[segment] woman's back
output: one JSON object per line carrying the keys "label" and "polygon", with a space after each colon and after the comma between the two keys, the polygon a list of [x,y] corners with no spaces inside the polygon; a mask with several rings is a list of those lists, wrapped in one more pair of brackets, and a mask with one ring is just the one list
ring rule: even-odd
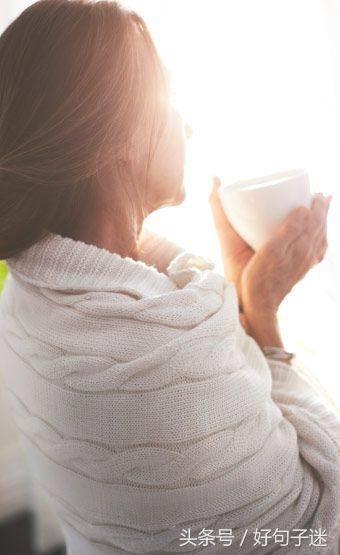
{"label": "woman's back", "polygon": [[[245,335],[239,324],[236,294],[233,285],[226,285],[223,278],[188,255],[180,255],[169,267],[169,277],[146,265],[73,240],[52,235],[9,262],[12,274],[2,298],[2,346],[4,373],[18,425],[22,433],[35,477],[61,520],[71,554],[120,553],[160,553],[203,549],[202,529],[213,530],[216,538],[205,546],[207,552],[221,552],[227,547],[216,536],[232,528],[234,552],[271,552],[274,540],[255,548],[255,529],[270,529],[327,528],[335,526],[339,504],[339,429],[335,416],[320,406],[311,393],[303,394],[291,390],[288,380],[300,380],[286,364],[273,370],[273,387],[270,369],[255,342]],[[311,552],[309,542],[305,539],[299,552]],[[184,547],[187,528],[195,540]],[[247,528],[249,532],[242,548],[238,547]],[[271,388],[279,400],[279,407],[271,399]]]}

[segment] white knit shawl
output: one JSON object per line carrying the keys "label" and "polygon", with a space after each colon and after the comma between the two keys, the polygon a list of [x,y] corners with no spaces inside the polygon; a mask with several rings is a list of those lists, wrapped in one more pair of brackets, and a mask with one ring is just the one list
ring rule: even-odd
{"label": "white knit shawl", "polygon": [[[301,548],[254,545],[254,529],[327,529],[329,546],[336,534],[340,511],[340,422],[296,370],[282,363],[268,363],[255,342],[246,335],[239,323],[236,291],[204,259],[181,253],[170,265],[166,275],[149,266],[70,239],[52,234],[9,262],[11,273],[2,298],[1,364],[14,412],[37,481],[45,491],[61,521],[71,555],[89,555],[121,553],[180,553],[188,551],[214,553],[318,553],[305,542]],[[180,547],[180,532],[187,528],[195,536],[203,529],[233,529],[233,546]],[[238,547],[247,528],[249,532],[242,547]]]}

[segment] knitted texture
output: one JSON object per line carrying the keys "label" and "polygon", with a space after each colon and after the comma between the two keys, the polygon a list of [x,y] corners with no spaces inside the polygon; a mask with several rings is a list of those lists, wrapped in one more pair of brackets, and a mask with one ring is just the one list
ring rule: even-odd
{"label": "knitted texture", "polygon": [[[318,553],[315,547],[256,546],[250,536],[238,547],[246,529],[327,529],[329,545],[336,536],[340,509],[340,424],[335,414],[325,405],[297,369],[279,362],[268,362],[255,342],[246,335],[239,322],[237,296],[234,286],[213,270],[212,263],[187,253],[179,254],[162,274],[153,267],[53,233],[8,262],[11,272],[1,300],[1,365],[14,414],[36,480],[47,495],[62,524],[70,555],[99,555],[125,553],[180,553],[184,552],[231,553]],[[195,536],[202,530],[232,529],[235,538],[232,548],[216,545],[180,547],[180,533],[187,528]]]}

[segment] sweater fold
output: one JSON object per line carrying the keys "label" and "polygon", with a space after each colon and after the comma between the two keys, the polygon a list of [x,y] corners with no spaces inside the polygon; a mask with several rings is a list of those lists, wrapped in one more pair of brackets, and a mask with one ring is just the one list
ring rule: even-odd
{"label": "sweater fold", "polygon": [[63,528],[70,555],[92,555],[120,553],[174,553],[191,552],[224,553],[227,548],[218,541],[207,546],[181,545],[180,541],[184,528],[197,536],[202,529],[233,529],[233,543],[228,549],[230,553],[319,553],[306,542],[300,546],[254,545],[255,529],[326,529],[329,539],[329,551],[339,531],[340,497],[340,428],[339,419],[295,369],[279,363],[268,362],[254,340],[247,336],[239,322],[236,288],[216,272],[210,261],[190,253],[177,253],[164,274],[152,266],[71,239],[51,234],[8,262],[11,274],[1,298],[0,363],[10,401],[34,477],[47,496]]}

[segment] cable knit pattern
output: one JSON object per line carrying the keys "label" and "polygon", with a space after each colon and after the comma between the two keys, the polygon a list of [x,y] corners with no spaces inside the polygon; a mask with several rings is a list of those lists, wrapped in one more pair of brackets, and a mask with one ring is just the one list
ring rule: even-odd
{"label": "cable knit pattern", "polygon": [[[166,273],[159,273],[156,268],[53,233],[8,262],[11,270],[1,301],[1,364],[10,400],[36,480],[44,490],[62,524],[70,555],[109,555],[121,553],[170,553],[193,552],[273,553],[273,545],[254,547],[254,540],[248,537],[242,547],[237,547],[246,530],[265,529],[327,528],[329,546],[338,534],[340,506],[340,427],[338,418],[321,400],[297,369],[278,362],[268,362],[254,341],[246,335],[239,322],[235,287],[215,272],[210,261],[182,252],[169,265]],[[194,536],[204,529],[233,528],[234,546],[180,547],[180,531],[189,528]],[[275,547],[282,553],[318,553],[316,548]]]}

